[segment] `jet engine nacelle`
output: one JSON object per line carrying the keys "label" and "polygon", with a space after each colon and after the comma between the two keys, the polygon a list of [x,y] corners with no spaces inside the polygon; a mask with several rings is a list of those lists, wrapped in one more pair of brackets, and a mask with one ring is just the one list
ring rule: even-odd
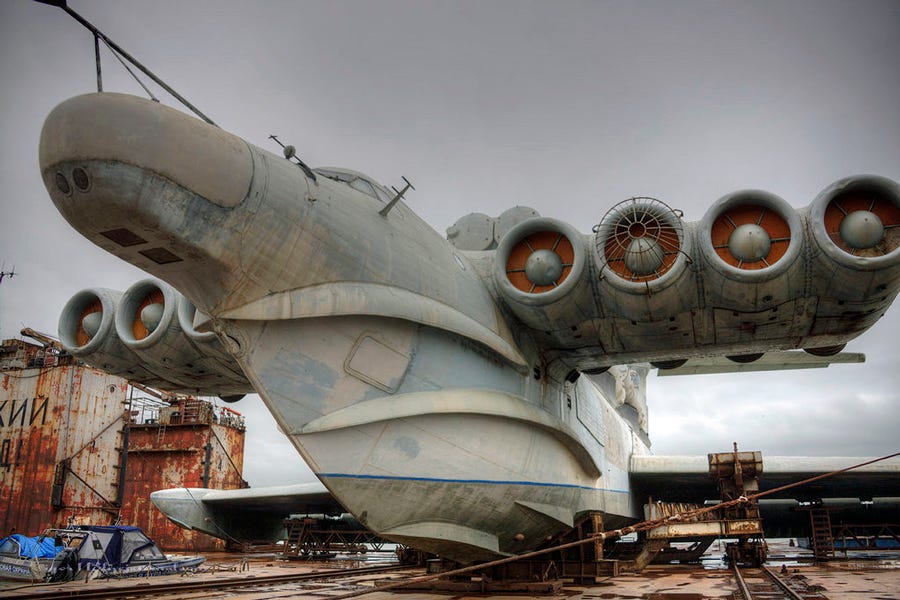
{"label": "jet engine nacelle", "polygon": [[821,292],[810,335],[819,337],[818,353],[829,350],[836,334],[861,333],[883,315],[900,289],[900,185],[886,178],[868,175],[859,175],[839,180],[821,192],[810,207],[809,227],[813,256],[810,276]]}
{"label": "jet engine nacelle", "polygon": [[598,290],[599,310],[605,317],[602,322],[608,330],[602,341],[611,350],[638,347],[650,339],[658,340],[671,349],[693,347],[692,311],[696,304],[696,281],[689,266],[692,249],[690,230],[685,228],[680,214],[654,198],[638,197],[621,202],[608,211],[595,228],[595,258],[600,274]]}
{"label": "jet engine nacelle", "polygon": [[587,276],[589,270],[585,237],[565,223],[550,218],[532,218],[515,225],[502,238],[497,249],[494,266],[494,278],[500,295],[514,314],[529,327],[543,331],[577,331],[580,324],[594,316],[594,302]]}
{"label": "jet engine nacelle", "polygon": [[808,331],[810,310],[814,307],[815,298],[809,297],[806,285],[806,265],[801,257],[805,242],[803,221],[800,214],[779,196],[760,190],[743,190],[724,196],[711,207],[701,221],[697,230],[697,245],[700,251],[703,295],[701,302],[706,308],[711,327],[706,328],[703,343],[731,346],[771,339],[774,347],[778,340],[798,339]]}
{"label": "jet engine nacelle", "polygon": [[533,337],[545,363],[567,377],[576,369],[591,372],[626,361],[649,361],[663,369],[675,366],[692,356],[724,355],[736,362],[752,362],[768,351],[801,348],[818,355],[834,354],[883,315],[900,289],[900,185],[888,179],[871,176],[855,176],[839,181],[822,192],[809,209],[796,210],[778,196],[761,190],[742,190],[720,198],[698,223],[682,223],[680,214],[653,198],[632,198],[612,208],[595,228],[593,263],[585,260],[587,241],[570,226],[547,218],[530,219],[512,228],[497,248],[494,276],[501,298],[519,320],[533,330]]}
{"label": "jet engine nacelle", "polygon": [[133,381],[137,381],[153,387],[160,387],[168,383],[147,368],[141,359],[128,349],[118,337],[115,325],[115,316],[122,292],[101,288],[84,289],[75,294],[64,307],[61,313],[58,325],[58,334],[63,347],[71,354],[97,368]]}
{"label": "jet engine nacelle", "polygon": [[60,319],[59,334],[64,346],[69,352],[95,366],[134,381],[167,391],[228,397],[237,396],[251,392],[252,388],[235,361],[222,347],[214,333],[202,333],[195,330],[193,324],[194,309],[190,303],[167,285],[150,279],[137,282],[123,294],[106,290],[85,290],[75,295],[66,306]]}

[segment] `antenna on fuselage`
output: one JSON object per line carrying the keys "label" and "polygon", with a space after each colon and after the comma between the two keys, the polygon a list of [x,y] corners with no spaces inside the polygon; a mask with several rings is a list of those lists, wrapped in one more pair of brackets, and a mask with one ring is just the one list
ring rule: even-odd
{"label": "antenna on fuselage", "polygon": [[301,168],[308,177],[314,181],[316,181],[317,177],[310,167],[307,166],[296,154],[296,148],[292,145],[286,145],[281,142],[274,133],[269,136],[269,138],[275,141],[278,145],[282,147],[284,156],[289,161],[292,159],[296,160],[296,164]]}
{"label": "antenna on fuselage", "polygon": [[4,270],[0,270],[0,282],[1,284],[4,278],[12,279],[15,275],[16,274],[14,265],[10,272],[5,271],[5,265],[3,268]]}
{"label": "antenna on fuselage", "polygon": [[405,193],[410,189],[416,190],[409,180],[404,176],[400,176],[406,184],[404,188],[399,191],[395,187],[391,186],[396,195],[392,200],[379,211],[379,214],[383,217],[387,217],[388,214],[398,201],[403,198]]}

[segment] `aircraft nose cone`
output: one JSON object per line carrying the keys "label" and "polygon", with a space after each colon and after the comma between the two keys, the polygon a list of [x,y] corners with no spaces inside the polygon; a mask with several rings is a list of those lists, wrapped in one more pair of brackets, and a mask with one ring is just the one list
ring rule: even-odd
{"label": "aircraft nose cone", "polygon": [[243,140],[220,129],[159,103],[123,94],[100,93],[78,96],[63,102],[52,111],[45,121],[40,140],[40,165],[47,187],[56,202],[92,191],[97,161],[135,166],[162,176],[220,207],[234,207],[243,201],[251,184],[253,165],[249,148]]}

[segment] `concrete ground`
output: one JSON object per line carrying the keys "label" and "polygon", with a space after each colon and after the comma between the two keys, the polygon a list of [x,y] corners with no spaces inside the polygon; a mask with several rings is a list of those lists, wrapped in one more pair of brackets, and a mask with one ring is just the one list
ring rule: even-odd
{"label": "concrete ground", "polygon": [[[714,559],[701,565],[653,565],[640,574],[625,574],[601,581],[591,586],[566,586],[556,598],[571,600],[731,600],[737,587],[731,572]],[[797,561],[797,556],[774,555],[768,566],[778,571],[783,563],[789,570],[789,576],[804,577],[810,585],[821,586],[823,594],[831,600],[900,600],[900,553],[877,560],[861,560],[854,558],[815,565]],[[239,555],[209,555],[205,572],[187,576],[192,579],[219,579],[233,577],[256,577],[297,572],[319,571],[370,565],[390,561],[390,555],[370,556],[362,561],[355,559],[314,562],[283,562],[272,556],[253,556],[242,567]],[[322,599],[338,591],[286,589],[282,591],[270,590],[261,596],[259,591],[229,591],[228,597],[235,600],[265,597]],[[359,597],[365,600],[466,600],[475,596],[422,593],[396,593],[387,591],[370,593]],[[46,591],[46,587],[19,584],[0,586],[0,598],[13,594],[19,598],[28,598],[29,592]],[[109,582],[96,581],[65,584],[92,587],[135,584],[135,579]],[[490,600],[522,600],[526,598],[546,600],[547,596],[495,595],[489,596]],[[184,581],[182,576],[153,577],[153,582]],[[370,586],[378,576],[368,576]]]}

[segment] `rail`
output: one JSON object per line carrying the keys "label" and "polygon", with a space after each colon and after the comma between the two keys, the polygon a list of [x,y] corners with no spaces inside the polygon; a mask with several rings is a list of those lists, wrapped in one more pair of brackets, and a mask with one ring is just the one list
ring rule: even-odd
{"label": "rail", "polygon": [[735,564],[733,570],[739,591],[744,600],[766,599],[771,600],[778,598],[786,600],[827,600],[827,597],[814,590],[804,589],[798,589],[770,569],[764,566],[757,568],[743,570]]}
{"label": "rail", "polygon": [[110,585],[102,588],[96,587],[99,581],[90,586],[79,584],[50,584],[47,590],[28,593],[36,587],[16,588],[17,597],[23,600],[58,600],[62,598],[75,598],[83,600],[100,599],[150,597],[168,594],[177,594],[179,598],[185,593],[213,590],[217,591],[235,588],[252,587],[332,579],[344,579],[362,575],[387,572],[399,572],[410,571],[409,567],[394,564],[385,566],[364,567],[351,569],[337,569],[312,573],[298,573],[266,576],[240,577],[200,581],[182,581],[174,583],[148,583],[147,578],[139,578],[140,583],[132,585]]}

